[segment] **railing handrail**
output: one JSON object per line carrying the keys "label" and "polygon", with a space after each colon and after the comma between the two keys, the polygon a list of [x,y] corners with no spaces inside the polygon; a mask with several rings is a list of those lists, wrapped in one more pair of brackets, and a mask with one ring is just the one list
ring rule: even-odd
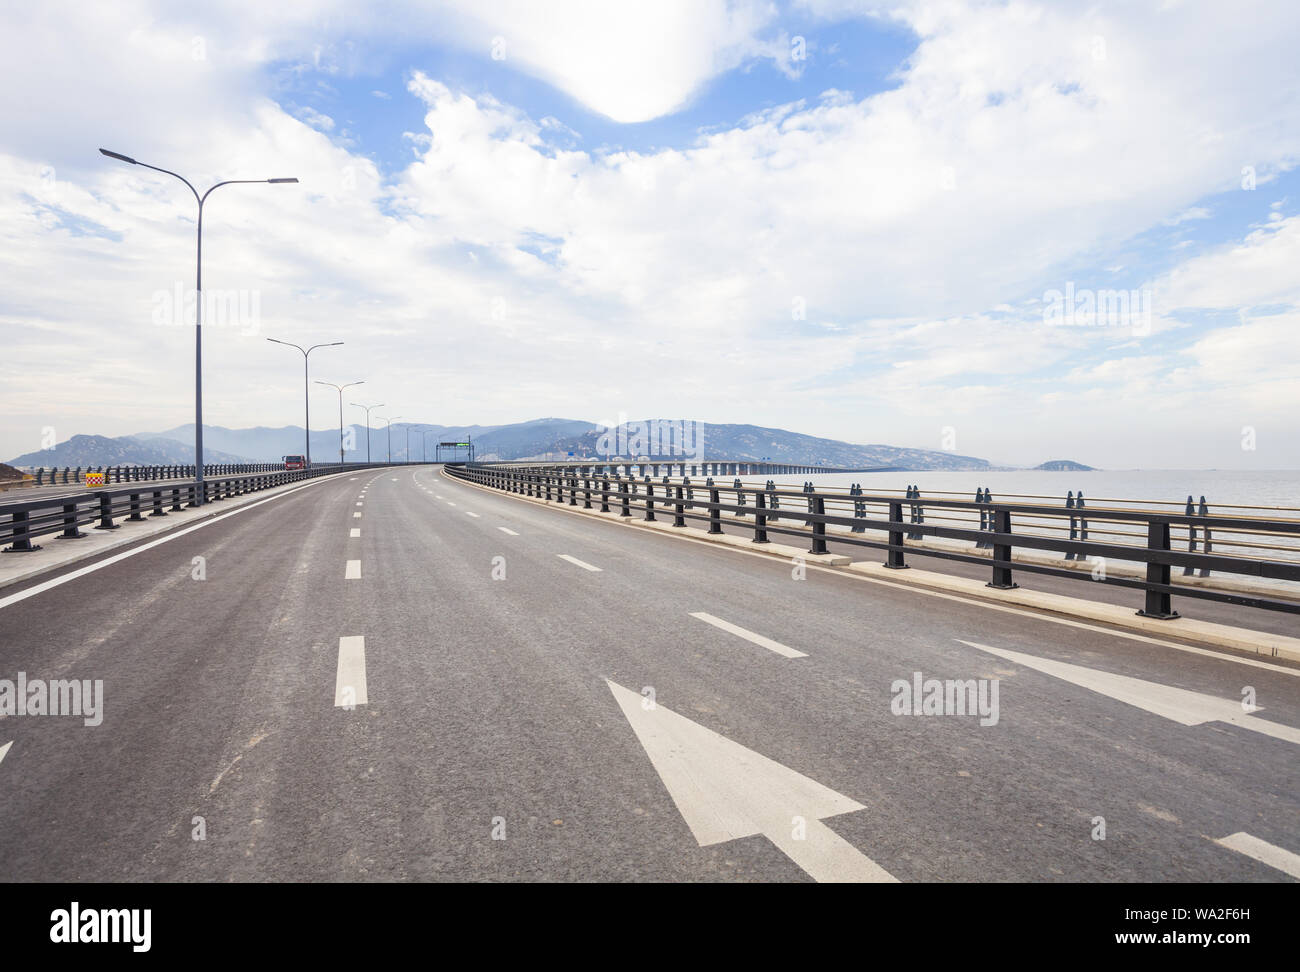
{"label": "railing handrail", "polygon": [[[567,491],[570,505],[577,505],[580,492],[585,509],[598,502],[603,513],[614,503],[620,516],[629,516],[634,508],[648,521],[671,511],[676,526],[684,526],[686,518],[708,522],[710,533],[719,533],[724,512],[736,526],[753,517],[754,542],[768,542],[768,532],[812,540],[811,554],[825,554],[827,541],[888,551],[887,567],[905,570],[904,552],[983,565],[993,564],[992,588],[1013,588],[1012,569],[1144,590],[1147,602],[1140,615],[1172,619],[1171,594],[1291,613],[1300,613],[1300,602],[1216,589],[1207,584],[1173,586],[1171,567],[1208,579],[1211,571],[1287,583],[1300,582],[1300,560],[1269,559],[1214,552],[1214,546],[1233,548],[1233,539],[1223,540],[1222,533],[1273,531],[1280,538],[1300,537],[1300,521],[1154,510],[1117,510],[1079,506],[1000,502],[981,491],[977,500],[935,499],[910,486],[905,496],[866,493],[856,484],[848,494],[814,489],[809,482],[802,490],[780,489],[770,482],[767,486],[684,477],[619,476],[591,471],[599,464],[511,466],[453,462],[445,467],[451,475],[500,489],[563,502]],[[1012,560],[1016,547],[1064,554],[1067,561],[1101,558],[1146,565],[1146,579],[1112,576]],[[1143,546],[1088,539],[1089,520],[1144,525],[1147,543]],[[1069,538],[1012,531],[1015,516],[1068,520]],[[968,526],[937,525],[924,519],[924,507],[975,514]],[[904,543],[927,538],[967,541],[990,553],[979,554]],[[1171,526],[1188,527],[1189,550],[1174,550]],[[886,533],[884,542],[860,536],[868,531]],[[851,533],[827,534],[828,526],[847,527]],[[884,505],[884,520],[866,508]],[[731,504],[721,501],[724,493],[733,497]],[[1299,547],[1277,549],[1300,554]]]}

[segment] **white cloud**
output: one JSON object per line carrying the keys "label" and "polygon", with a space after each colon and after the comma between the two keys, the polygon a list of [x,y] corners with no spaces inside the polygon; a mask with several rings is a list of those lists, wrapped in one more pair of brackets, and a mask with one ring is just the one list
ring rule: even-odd
{"label": "white cloud", "polygon": [[[150,294],[191,276],[192,219],[182,186],[94,156],[98,144],[175,164],[199,181],[239,174],[299,176],[301,186],[222,188],[205,217],[208,284],[258,289],[266,317],[261,334],[211,333],[206,351],[210,422],[299,421],[291,365],[266,350],[264,336],[349,341],[345,356],[312,360],[322,377],[366,377],[376,394],[440,421],[506,421],[542,414],[678,414],[782,426],[851,439],[937,446],[938,427],[959,425],[963,452],[1035,462],[1077,441],[1097,463],[1151,455],[1143,423],[1192,428],[1183,407],[1280,414],[1297,354],[1277,314],[1196,337],[1171,336],[1165,371],[1152,342],[1110,330],[1046,329],[1029,297],[1065,281],[1061,267],[1200,209],[1206,196],[1235,187],[1245,158],[1266,177],[1300,158],[1300,135],[1290,124],[1296,11],[1279,4],[1271,25],[1211,6],[1150,13],[1122,6],[906,4],[883,13],[911,25],[922,41],[892,90],[865,98],[845,92],[762,110],[682,147],[647,153],[577,151],[566,125],[417,72],[409,84],[428,111],[414,164],[386,180],[372,163],[269,102],[262,70],[271,59],[299,58],[303,71],[355,72],[392,30],[392,19],[322,3],[311,9],[226,6],[188,24],[140,1],[122,11],[98,6],[76,17],[31,8],[5,16],[28,25],[22,43],[0,41],[8,79],[29,75],[42,98],[1,108],[0,258],[7,264],[3,320],[13,351],[4,367],[5,453],[25,452],[41,424],[117,434],[187,421],[190,335],[147,325]],[[783,26],[763,5],[675,7],[654,23],[533,14],[531,5],[461,5],[403,23],[484,51],[499,33],[511,59],[612,118],[654,117],[683,103],[709,78],[748,57],[769,56]],[[1158,307],[1231,308],[1295,303],[1296,222],[1280,216],[1238,244],[1190,261],[1155,282]],[[1250,356],[1268,358],[1255,388],[1242,383]],[[1174,433],[1158,460],[1173,465],[1182,447]],[[191,59],[193,36],[206,37],[206,61]],[[1230,83],[1238,64],[1251,63],[1250,83]],[[807,323],[793,319],[793,299],[807,302]],[[842,16],[819,6],[808,17]]]}

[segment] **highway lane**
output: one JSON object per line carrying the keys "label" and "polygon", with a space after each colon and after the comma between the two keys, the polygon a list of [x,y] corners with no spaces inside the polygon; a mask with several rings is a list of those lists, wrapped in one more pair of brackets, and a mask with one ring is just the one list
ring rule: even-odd
{"label": "highway lane", "polygon": [[[480,491],[472,503],[451,490],[472,491],[458,484],[444,491],[485,514],[494,509],[523,537],[555,537],[581,558],[604,566],[605,605],[620,605],[617,628],[640,634],[644,626],[668,627],[653,656],[636,651],[638,665],[659,657],[663,641],[715,645],[719,636],[691,628],[681,589],[706,591],[709,612],[808,652],[808,659],[755,658],[753,664],[770,669],[771,679],[742,689],[727,711],[728,723],[743,722],[758,707],[767,713],[748,727],[757,738],[779,726],[780,738],[759,751],[771,756],[794,735],[806,737],[810,758],[824,739],[844,740],[843,758],[851,764],[859,752],[889,750],[889,786],[877,798],[891,803],[905,791],[905,814],[893,823],[904,833],[928,817],[931,834],[972,848],[1016,834],[1024,856],[997,864],[980,854],[966,863],[946,860],[942,871],[922,871],[928,879],[1024,877],[1027,866],[1046,879],[1064,869],[1085,880],[1124,872],[1095,870],[1097,842],[1068,840],[1040,818],[1078,818],[1093,803],[1119,800],[1129,840],[1178,861],[1189,854],[1204,866],[1222,850],[1198,844],[1198,836],[1243,818],[1257,820],[1259,803],[1272,807],[1275,837],[1295,840],[1290,816],[1297,776],[1274,772],[1293,758],[1289,743],[1216,727],[1185,728],[1078,689],[968,651],[957,639],[978,640],[1234,699],[1247,681],[1275,702],[1268,715],[1294,727],[1299,722],[1295,676],[1090,631],[946,600],[927,606],[928,595],[810,570],[805,581],[790,580],[791,566],[604,523],[595,548],[586,518]],[[955,719],[899,719],[888,712],[888,685],[916,670],[944,678],[1002,674],[1010,694],[1014,679],[1025,678],[1035,690],[1006,712],[1002,735]],[[729,656],[719,656],[720,669],[682,678],[676,663],[641,676],[655,686],[679,685],[693,708],[717,709],[721,693],[742,677]],[[822,675],[816,690],[775,667],[802,664]],[[666,575],[681,588],[669,597],[648,593]],[[1166,864],[1144,873],[1151,879],[1166,879],[1180,872]],[[696,570],[685,569],[673,546],[690,548]],[[744,652],[749,646],[723,635],[719,649]],[[879,779],[863,778],[853,795],[876,791]],[[831,824],[867,823],[868,813],[835,818]],[[1181,826],[1164,827],[1163,815],[1179,815]],[[707,664],[715,656],[697,653],[686,661]],[[896,769],[908,765],[927,768],[914,775]],[[1161,769],[1135,776],[1135,764]],[[557,515],[581,526],[555,527]],[[663,617],[666,606],[676,605],[677,619]],[[981,768],[979,754],[996,760]],[[835,778],[830,767],[815,779]],[[834,712],[835,723],[818,728]],[[1073,792],[1071,806],[1059,802]]]}
{"label": "highway lane", "polygon": [[[0,879],[163,879],[810,880],[802,845],[756,833],[700,847],[674,801],[614,688],[653,689],[657,704],[865,807],[825,819],[842,859],[866,858],[901,880],[1284,880],[1287,875],[1209,840],[1242,831],[1294,851],[1297,778],[1292,742],[1220,722],[1188,727],[961,643],[972,641],[1233,699],[1250,683],[1271,721],[1300,726],[1295,675],[813,570],[796,582],[790,565],[588,519],[452,483],[428,469],[375,470],[321,482],[0,610],[0,676],[104,678],[107,701],[103,726],[38,716],[0,718],[0,745],[14,743],[0,764]],[[890,683],[917,670],[938,678],[1000,678],[1000,722],[989,728],[966,716],[899,717],[890,712]],[[336,704],[342,639],[363,638],[367,701],[351,710]],[[807,654],[792,658],[695,617],[701,612]],[[714,743],[688,727],[683,744],[694,758]],[[708,750],[709,784],[726,777],[719,752]],[[1107,817],[1107,840],[1092,840],[1096,815]],[[207,580],[190,577],[201,555]],[[207,840],[190,839],[202,816]]]}

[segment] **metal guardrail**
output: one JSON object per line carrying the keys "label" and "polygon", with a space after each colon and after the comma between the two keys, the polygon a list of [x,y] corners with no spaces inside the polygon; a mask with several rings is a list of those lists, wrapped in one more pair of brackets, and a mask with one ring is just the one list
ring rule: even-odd
{"label": "metal guardrail", "polygon": [[[811,540],[810,554],[828,553],[827,541],[887,551],[884,567],[906,570],[906,553],[992,567],[991,588],[1016,588],[1013,570],[1141,590],[1146,597],[1140,615],[1155,618],[1177,618],[1170,599],[1175,595],[1300,615],[1300,601],[1223,589],[1201,580],[1195,586],[1173,585],[1171,573],[1176,567],[1207,580],[1212,572],[1289,585],[1300,584],[1300,519],[1279,515],[1291,511],[1260,508],[1252,515],[1212,515],[1202,500],[1200,507],[1189,500],[1185,510],[1085,506],[1081,497],[1052,502],[1000,502],[982,488],[974,500],[930,496],[923,500],[918,486],[890,494],[864,492],[859,484],[844,490],[778,488],[770,479],[765,486],[693,481],[609,476],[584,469],[447,464],[447,474],[481,485],[586,508],[632,516],[634,509],[645,521],[671,514],[674,526],[685,526],[687,520],[707,521],[709,533],[721,533],[724,513],[732,524],[752,522],[754,543],[769,543],[769,533]],[[1103,564],[1101,573],[1012,559],[1017,549],[1062,555],[1066,561],[1089,560]],[[1145,577],[1127,577],[1103,570],[1107,560],[1145,565]],[[1188,551],[1173,549],[1178,530],[1187,534]],[[937,541],[919,549],[914,541]],[[970,553],[968,543],[985,553]],[[1300,595],[1300,587],[1284,593]]]}
{"label": "metal guardrail", "polygon": [[88,489],[86,493],[0,504],[0,543],[6,543],[3,553],[26,553],[42,549],[33,539],[55,534],[58,540],[89,536],[79,528],[92,524],[96,530],[113,530],[122,526],[114,520],[125,517],[124,522],[137,522],[149,517],[160,517],[184,508],[212,502],[295,482],[337,473],[410,464],[406,463],[359,463],[355,464],[313,464],[309,469],[285,470],[282,465],[270,467],[275,470],[203,480],[201,485],[193,479],[171,483],[153,482],[136,487],[116,490]]}
{"label": "metal guardrail", "polygon": [[[108,466],[48,467],[37,467],[26,472],[33,477],[32,486],[54,485],[71,485],[84,482],[86,473],[102,473],[105,477],[105,484],[140,481],[149,481],[194,477],[194,464],[186,465],[174,464],[152,465],[121,464]],[[257,463],[253,464],[205,464],[205,476],[213,475],[217,476],[247,473],[271,472],[283,469],[283,463]]]}

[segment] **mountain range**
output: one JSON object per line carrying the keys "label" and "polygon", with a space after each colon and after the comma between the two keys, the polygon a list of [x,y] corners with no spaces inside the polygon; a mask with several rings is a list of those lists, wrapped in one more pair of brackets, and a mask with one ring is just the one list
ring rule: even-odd
{"label": "mountain range", "polygon": [[[390,437],[392,459],[406,459],[409,437],[411,459],[434,458],[437,442],[473,440],[477,458],[516,459],[610,454],[609,443],[628,444],[618,433],[658,424],[654,421],[630,424],[611,431],[590,422],[550,417],[504,425],[441,426],[399,423],[369,430],[369,454],[376,460],[388,458]],[[861,445],[783,430],[749,425],[699,423],[690,427],[702,457],[814,464],[851,468],[887,466],[907,470],[980,470],[992,468],[987,460],[945,452],[877,444]],[[27,453],[9,461],[20,467],[187,463],[193,461],[193,424],[158,432],[114,437],[78,434],[50,449]],[[205,460],[216,463],[272,462],[304,450],[304,433],[301,427],[231,429],[217,426],[204,426]],[[317,462],[336,458],[340,444],[338,431],[314,430],[310,433],[311,454]],[[355,425],[344,428],[344,453],[349,460],[365,459],[367,451],[366,427]]]}

